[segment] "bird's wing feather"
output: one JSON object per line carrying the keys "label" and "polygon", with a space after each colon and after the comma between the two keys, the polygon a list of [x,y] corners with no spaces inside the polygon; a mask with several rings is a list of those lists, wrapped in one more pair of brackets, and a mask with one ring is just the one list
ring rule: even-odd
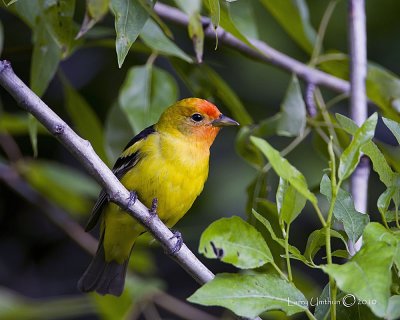
{"label": "bird's wing feather", "polygon": [[[119,180],[130,170],[136,165],[140,158],[140,142],[147,138],[150,135],[156,132],[153,126],[149,126],[134,137],[127,145],[124,149],[122,154],[117,160],[113,167],[112,171]],[[93,208],[91,215],[87,224],[85,230],[88,231],[94,228],[98,221],[100,217],[104,207],[109,201],[107,193],[103,188],[100,193],[98,198]]]}

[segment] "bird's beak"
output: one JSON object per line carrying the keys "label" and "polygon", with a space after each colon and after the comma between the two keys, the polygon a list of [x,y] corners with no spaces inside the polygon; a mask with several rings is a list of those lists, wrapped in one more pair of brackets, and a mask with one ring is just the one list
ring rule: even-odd
{"label": "bird's beak", "polygon": [[239,125],[240,124],[236,121],[222,114],[219,117],[211,122],[212,126],[218,127],[229,126]]}

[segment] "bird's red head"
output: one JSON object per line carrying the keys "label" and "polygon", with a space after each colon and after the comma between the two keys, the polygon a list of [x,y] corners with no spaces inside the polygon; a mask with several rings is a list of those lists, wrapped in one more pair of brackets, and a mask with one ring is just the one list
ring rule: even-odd
{"label": "bird's red head", "polygon": [[204,141],[210,145],[211,145],[220,129],[223,126],[238,125],[237,122],[223,115],[214,104],[210,103],[209,101],[197,98],[188,98],[179,101],[165,110],[161,116],[159,121],[156,126],[158,130],[164,131],[179,135],[183,135],[190,139],[194,139],[198,141]]}

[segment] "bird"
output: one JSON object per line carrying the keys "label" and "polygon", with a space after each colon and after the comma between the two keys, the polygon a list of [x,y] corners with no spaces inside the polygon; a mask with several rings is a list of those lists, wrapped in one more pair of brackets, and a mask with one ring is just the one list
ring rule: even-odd
{"label": "bird", "polygon": [[[120,156],[116,161],[112,170],[114,174],[126,188],[131,192],[133,201],[137,198],[162,220],[167,227],[172,228],[189,210],[197,197],[202,191],[208,176],[210,149],[221,127],[240,125],[236,121],[222,114],[216,106],[207,100],[196,98],[187,98],[177,102],[164,110],[157,123],[148,127],[135,136],[127,145]],[[108,294],[120,296],[123,292],[128,262],[136,239],[147,230],[130,215],[115,204],[109,201],[106,191],[102,189],[93,209],[85,230],[90,232],[100,221],[100,236],[97,252],[84,273],[78,282],[78,288],[83,292],[95,291],[102,295]]]}

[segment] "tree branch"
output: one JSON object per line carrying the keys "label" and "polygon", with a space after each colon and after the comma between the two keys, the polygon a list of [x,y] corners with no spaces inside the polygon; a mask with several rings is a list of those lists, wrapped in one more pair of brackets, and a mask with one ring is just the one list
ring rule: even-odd
{"label": "tree branch", "polygon": [[[348,17],[349,21],[350,71],[351,88],[350,95],[350,111],[351,117],[359,127],[363,124],[367,118],[366,76],[367,72],[366,32],[365,4],[363,0],[349,0],[349,8]],[[368,189],[368,181],[370,172],[369,159],[363,156],[351,179],[351,191],[354,201],[355,207],[359,212],[366,213],[367,209]],[[362,237],[355,244],[349,243],[350,250],[350,254],[354,254],[360,249],[362,242]]]}
{"label": "tree branch", "polygon": [[[31,91],[13,71],[10,62],[1,59],[0,64],[0,85],[4,87],[13,97],[21,107],[33,115],[78,159],[85,168],[98,182],[107,192],[111,201],[115,203],[137,219],[152,235],[181,267],[199,283],[203,284],[210,281],[214,278],[214,274],[196,258],[184,243],[178,252],[173,251],[177,240],[174,235],[163,223],[156,215],[150,215],[148,210],[138,199],[134,204],[130,204],[130,193],[120,182],[94,151],[89,141],[83,139],[79,136],[56,114],[33,92]],[[258,316],[255,320],[261,320]]]}
{"label": "tree branch", "polygon": [[[215,39],[215,32],[217,32],[218,41],[226,46],[230,47],[243,54],[254,59],[272,64],[294,73],[303,79],[308,83],[312,83],[317,86],[324,86],[338,92],[348,93],[350,90],[350,86],[348,82],[306,65],[272,48],[264,42],[257,40],[249,40],[255,48],[253,48],[236,38],[230,33],[220,27],[215,31],[209,18],[202,17],[203,25],[207,26],[203,32],[207,38]],[[162,18],[182,26],[188,26],[189,20],[188,16],[180,10],[164,4],[157,2],[154,8],[155,12]]]}

